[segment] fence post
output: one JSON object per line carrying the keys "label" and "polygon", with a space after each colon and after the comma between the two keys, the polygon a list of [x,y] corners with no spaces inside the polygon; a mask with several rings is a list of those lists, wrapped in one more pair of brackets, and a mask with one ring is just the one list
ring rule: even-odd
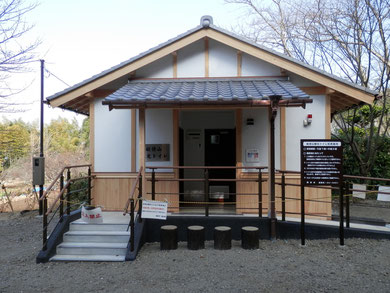
{"label": "fence post", "polygon": [[209,215],[209,204],[208,206],[209,198],[209,173],[207,168],[206,167],[204,176],[205,178],[204,188],[204,192],[205,210],[205,216],[208,217]]}
{"label": "fence post", "polygon": [[305,189],[302,178],[301,181],[301,245],[304,246],[305,244]]}
{"label": "fence post", "polygon": [[285,207],[285,174],[286,173],[282,172],[281,185],[282,197],[281,201],[282,199],[282,221],[285,221],[285,212],[286,214]]}
{"label": "fence post", "polygon": [[63,205],[64,200],[64,196],[62,191],[64,187],[64,178],[63,174],[61,174],[60,181],[60,192],[62,192],[60,197],[59,212],[60,221],[62,222],[63,218],[64,210],[64,203]]}
{"label": "fence post", "polygon": [[350,185],[348,181],[346,183],[346,227],[349,228],[350,226]]}
{"label": "fence post", "polygon": [[47,248],[47,232],[48,228],[47,213],[47,197],[45,196],[43,200],[42,206],[43,214],[43,233],[42,237],[43,243],[43,250],[46,250]]}
{"label": "fence post", "polygon": [[152,196],[152,200],[155,200],[155,169],[152,169],[152,175],[151,182],[152,180],[151,184],[152,182],[151,190]]}
{"label": "fence post", "polygon": [[258,170],[258,202],[259,217],[262,218],[262,170],[260,167]]}
{"label": "fence post", "polygon": [[68,185],[67,190],[67,194],[66,198],[67,204],[66,211],[67,215],[70,215],[70,202],[71,182],[70,184],[71,177],[71,173],[69,168],[68,167],[67,176],[67,183]]}
{"label": "fence post", "polygon": [[130,236],[130,250],[133,251],[134,251],[134,241],[135,237],[134,232],[135,228],[134,230],[134,199],[131,199],[131,204],[130,202],[131,207],[130,211],[130,229],[131,227]]}
{"label": "fence post", "polygon": [[139,209],[138,213],[139,215],[138,220],[140,224],[142,221],[142,200],[143,202],[142,197],[142,175],[140,175],[139,182],[138,190],[139,190],[138,194],[139,204]]}
{"label": "fence post", "polygon": [[90,207],[91,203],[91,190],[92,186],[91,181],[92,183],[92,177],[91,168],[89,165],[88,170],[88,204]]}
{"label": "fence post", "polygon": [[340,220],[339,223],[339,231],[340,245],[343,246],[344,244],[344,189],[343,182],[340,182],[339,189],[339,206],[340,204],[339,215]]}

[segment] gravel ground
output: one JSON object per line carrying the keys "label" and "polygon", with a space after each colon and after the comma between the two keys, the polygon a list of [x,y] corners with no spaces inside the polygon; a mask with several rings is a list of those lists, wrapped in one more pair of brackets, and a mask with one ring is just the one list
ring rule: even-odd
{"label": "gravel ground", "polygon": [[188,251],[184,243],[180,243],[177,251],[160,251],[157,243],[147,244],[142,248],[136,261],[121,263],[56,263],[36,264],[35,260],[40,244],[41,219],[36,218],[36,212],[21,214],[0,213],[0,292],[185,292],[372,292],[390,292],[390,241],[382,240],[346,239],[346,246],[340,247],[337,239],[307,241],[306,247],[301,247],[298,240],[261,241],[259,250],[248,251],[241,249],[238,242],[233,242],[233,248],[228,251],[215,251],[212,242],[207,242],[206,249],[198,251]]}

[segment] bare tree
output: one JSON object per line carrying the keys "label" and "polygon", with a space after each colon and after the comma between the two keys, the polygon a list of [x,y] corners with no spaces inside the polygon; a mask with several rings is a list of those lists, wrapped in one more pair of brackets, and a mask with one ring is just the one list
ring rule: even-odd
{"label": "bare tree", "polygon": [[38,39],[34,42],[26,41],[25,38],[34,26],[28,25],[25,19],[26,15],[36,7],[36,4],[26,3],[22,0],[2,0],[0,3],[0,112],[12,111],[12,107],[17,104],[10,98],[24,89],[16,89],[9,83],[10,77],[14,74],[24,72],[29,69],[29,65],[35,58],[34,51],[40,43]]}
{"label": "bare tree", "polygon": [[[334,135],[340,137],[351,149],[359,165],[361,175],[368,175],[373,167],[378,151],[383,145],[384,139],[389,137],[389,129],[390,125],[389,112],[390,53],[388,45],[390,36],[390,0],[292,0],[271,0],[267,6],[264,1],[246,0],[224,0],[228,3],[236,4],[246,8],[247,14],[237,28],[238,32],[255,41],[309,64],[363,86],[377,90],[381,93],[382,98],[375,101],[373,105],[352,108],[334,115]],[[364,139],[359,141],[363,135]]]}

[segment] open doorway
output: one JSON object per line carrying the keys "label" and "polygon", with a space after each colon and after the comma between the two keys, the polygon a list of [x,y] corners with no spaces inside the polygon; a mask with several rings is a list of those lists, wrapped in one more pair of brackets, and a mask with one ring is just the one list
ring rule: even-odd
{"label": "open doorway", "polygon": [[[236,148],[235,129],[205,129],[205,166],[235,166],[236,162]],[[234,181],[230,182],[222,181],[212,181],[210,184],[209,197],[210,201],[229,202],[235,202],[235,193],[236,187]],[[235,169],[209,169],[209,179],[234,179],[236,175]]]}
{"label": "open doorway", "polygon": [[[236,166],[236,142],[235,119],[235,110],[184,111],[180,111],[179,127],[179,165],[184,166]],[[232,212],[234,212],[234,205],[230,204],[236,200],[235,195],[236,188],[235,182],[213,181],[209,185],[209,201],[215,203],[209,207],[224,207],[226,202],[231,202],[228,206],[232,208]],[[203,208],[203,205],[196,204],[205,200],[204,195],[204,181],[194,181],[180,182],[180,201],[185,203],[180,205],[181,212],[185,212],[187,207],[197,208],[198,207]],[[234,179],[236,174],[235,169],[213,169],[209,171],[209,179]],[[179,172],[180,179],[204,179],[204,169],[186,169]]]}

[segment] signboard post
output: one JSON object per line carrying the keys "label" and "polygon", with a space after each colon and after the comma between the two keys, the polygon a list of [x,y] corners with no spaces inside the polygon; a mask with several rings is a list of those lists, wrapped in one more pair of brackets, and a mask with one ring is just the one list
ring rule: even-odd
{"label": "signboard post", "polygon": [[338,140],[318,139],[302,139],[301,142],[301,241],[302,245],[305,245],[304,213],[304,200],[305,196],[304,191],[304,187],[309,186],[338,186],[340,190],[340,245],[344,245],[343,208],[343,176],[342,172],[343,154],[343,149],[342,142]]}

